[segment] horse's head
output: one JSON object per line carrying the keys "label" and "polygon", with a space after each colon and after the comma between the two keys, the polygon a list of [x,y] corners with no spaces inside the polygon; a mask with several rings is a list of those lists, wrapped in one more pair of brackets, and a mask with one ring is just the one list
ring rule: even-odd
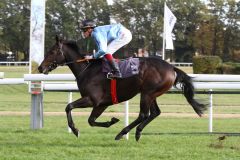
{"label": "horse's head", "polygon": [[38,68],[39,72],[42,73],[47,74],[51,71],[57,68],[57,66],[62,65],[66,62],[65,57],[63,51],[63,41],[58,38],[58,36],[56,36],[56,42],[46,54],[44,59],[40,66]]}

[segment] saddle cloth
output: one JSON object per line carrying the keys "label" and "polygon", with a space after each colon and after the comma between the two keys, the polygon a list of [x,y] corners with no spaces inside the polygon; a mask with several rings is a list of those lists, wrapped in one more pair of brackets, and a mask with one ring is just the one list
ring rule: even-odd
{"label": "saddle cloth", "polygon": [[[134,58],[130,57],[130,58],[122,60],[116,60],[119,65],[120,72],[122,73],[122,78],[126,78],[137,74],[139,73],[139,58]],[[102,70],[104,73],[108,73],[111,72],[111,68],[108,63],[107,60],[103,58]]]}

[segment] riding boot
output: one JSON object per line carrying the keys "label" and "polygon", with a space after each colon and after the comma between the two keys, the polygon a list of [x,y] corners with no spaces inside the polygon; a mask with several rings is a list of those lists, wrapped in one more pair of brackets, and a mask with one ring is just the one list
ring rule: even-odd
{"label": "riding boot", "polygon": [[118,63],[114,61],[116,60],[113,59],[112,60],[108,60],[108,62],[111,68],[112,68],[112,72],[108,74],[108,77],[109,79],[122,78],[122,75],[119,69]]}

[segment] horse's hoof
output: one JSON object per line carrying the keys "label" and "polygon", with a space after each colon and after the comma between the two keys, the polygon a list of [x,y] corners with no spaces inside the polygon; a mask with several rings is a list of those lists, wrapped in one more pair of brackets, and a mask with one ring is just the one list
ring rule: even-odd
{"label": "horse's hoof", "polygon": [[140,141],[139,140],[141,136],[141,132],[139,132],[135,134],[135,137],[136,141]]}
{"label": "horse's hoof", "polygon": [[120,120],[114,117],[111,119],[112,124],[114,124],[120,121]]}
{"label": "horse's hoof", "polygon": [[119,140],[122,139],[123,135],[119,134],[115,137],[115,140]]}
{"label": "horse's hoof", "polygon": [[77,138],[81,137],[80,136],[80,132],[78,130],[77,134]]}
{"label": "horse's hoof", "polygon": [[80,132],[76,129],[74,130],[72,130],[74,134],[78,139],[80,135]]}

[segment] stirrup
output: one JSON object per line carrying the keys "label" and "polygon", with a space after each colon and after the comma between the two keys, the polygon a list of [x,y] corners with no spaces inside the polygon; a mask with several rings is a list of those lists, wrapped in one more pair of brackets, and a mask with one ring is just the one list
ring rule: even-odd
{"label": "stirrup", "polygon": [[110,72],[108,72],[107,75],[107,79],[114,79],[112,78],[110,77],[114,74]]}
{"label": "stirrup", "polygon": [[122,74],[120,73],[119,72],[119,76],[114,77],[114,74],[112,72],[108,72],[107,74],[107,78],[110,79],[122,78]]}

